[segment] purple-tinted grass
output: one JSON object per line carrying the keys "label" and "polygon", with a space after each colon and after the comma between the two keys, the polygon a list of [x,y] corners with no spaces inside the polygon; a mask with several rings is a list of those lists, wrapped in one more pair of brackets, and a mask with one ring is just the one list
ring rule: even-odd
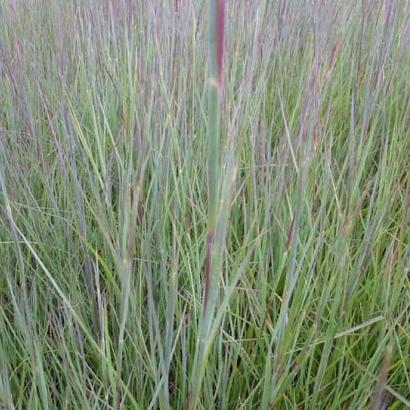
{"label": "purple-tinted grass", "polygon": [[218,0],[217,11],[216,34],[217,42],[216,40],[217,46],[217,61],[218,83],[222,85],[223,69],[224,50],[225,40],[224,38],[225,34],[225,22],[226,4],[226,0]]}

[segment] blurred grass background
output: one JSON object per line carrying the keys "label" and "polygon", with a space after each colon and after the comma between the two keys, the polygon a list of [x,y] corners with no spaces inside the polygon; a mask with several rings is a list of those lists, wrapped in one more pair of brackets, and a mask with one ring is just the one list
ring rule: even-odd
{"label": "blurred grass background", "polygon": [[[227,1],[226,12],[224,73],[216,101],[220,138],[215,152],[208,150],[213,121],[208,104],[209,20],[213,15],[206,1],[72,0],[5,0],[0,3],[0,407],[6,409],[282,409],[404,409],[410,407],[410,3],[405,0],[344,1],[260,0]],[[212,309],[204,309],[206,243],[210,225],[208,192],[214,184],[214,247],[218,260],[212,276]],[[208,178],[207,166],[218,164],[217,178]]]}

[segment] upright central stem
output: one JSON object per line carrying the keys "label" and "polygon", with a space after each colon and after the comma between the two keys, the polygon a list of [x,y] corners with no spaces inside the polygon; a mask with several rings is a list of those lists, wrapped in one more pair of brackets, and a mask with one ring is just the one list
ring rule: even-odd
{"label": "upright central stem", "polygon": [[220,257],[220,249],[214,244],[218,234],[217,228],[219,209],[220,156],[220,99],[222,84],[224,42],[225,0],[209,0],[208,51],[208,108],[207,131],[208,150],[207,154],[208,178],[208,221],[204,278],[204,296],[199,328],[199,338],[196,349],[192,379],[192,387],[189,398],[188,410],[194,410],[199,397],[202,382],[212,341],[210,337],[210,332],[215,309],[218,289],[218,273]]}

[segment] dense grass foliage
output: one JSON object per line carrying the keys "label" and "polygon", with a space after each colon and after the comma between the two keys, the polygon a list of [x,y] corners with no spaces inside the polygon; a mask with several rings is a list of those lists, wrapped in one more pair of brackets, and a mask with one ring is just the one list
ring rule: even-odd
{"label": "dense grass foliage", "polygon": [[1,0],[0,9],[0,409],[406,409],[410,404],[410,2],[406,0],[227,0],[225,20],[225,50],[221,49],[222,33],[212,37],[212,30],[222,28],[220,1],[72,0]]}

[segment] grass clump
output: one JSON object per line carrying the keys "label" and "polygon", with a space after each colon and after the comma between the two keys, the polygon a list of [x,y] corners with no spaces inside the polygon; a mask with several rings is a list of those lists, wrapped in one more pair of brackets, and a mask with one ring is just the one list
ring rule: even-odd
{"label": "grass clump", "polygon": [[10,409],[345,409],[410,408],[410,272],[410,124],[410,4],[406,1],[242,1],[176,2],[13,0],[0,2],[0,408]]}

